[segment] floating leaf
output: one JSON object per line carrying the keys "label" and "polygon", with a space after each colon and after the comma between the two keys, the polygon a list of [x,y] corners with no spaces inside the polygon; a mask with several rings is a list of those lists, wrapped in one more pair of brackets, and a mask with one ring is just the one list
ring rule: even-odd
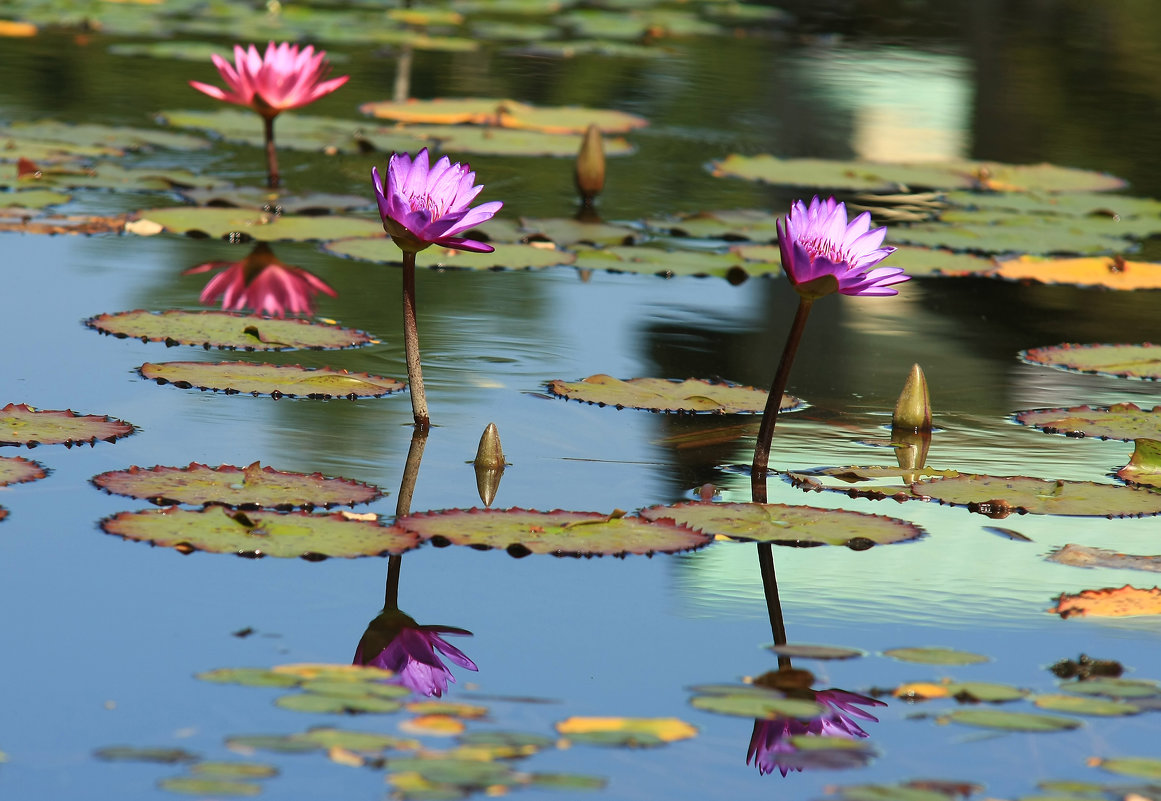
{"label": "floating leaf", "polygon": [[723,34],[725,29],[705,21],[686,10],[645,8],[627,11],[623,8],[604,9],[587,8],[573,10],[559,16],[558,21],[568,29],[572,35],[582,37],[619,38],[632,41],[671,36],[694,36]]}
{"label": "floating leaf", "polygon": [[1018,700],[1028,696],[1028,691],[1008,685],[984,682],[954,682],[947,685],[947,689],[951,696],[962,703],[998,703]]}
{"label": "floating leaf", "polygon": [[350,676],[345,678],[329,677],[307,679],[301,685],[302,691],[316,694],[341,697],[368,697],[392,699],[402,699],[411,696],[411,691],[402,685],[385,683],[381,680],[367,680],[358,676]]}
{"label": "floating leaf", "polygon": [[407,551],[418,544],[418,537],[411,533],[370,522],[349,519],[340,513],[323,515],[298,512],[280,513],[259,511],[230,513],[221,506],[212,505],[198,511],[175,508],[121,513],[101,520],[100,527],[107,533],[160,546],[172,547],[184,553],[203,551],[214,553],[231,553],[252,558],[265,556],[306,558],[374,556]]}
{"label": "floating leaf", "polygon": [[106,761],[122,761],[173,764],[195,762],[200,758],[197,754],[178,748],[146,747],[142,748],[127,746],[109,746],[97,749],[93,754],[97,758]]}
{"label": "floating leaf", "polygon": [[382,226],[379,220],[333,215],[311,215],[275,214],[240,208],[172,207],[140,211],[136,219],[150,221],[170,232],[229,239],[233,241],[304,241],[377,236],[382,234]]}
{"label": "floating leaf", "polygon": [[511,758],[528,756],[543,750],[556,747],[557,743],[556,738],[540,734],[498,731],[480,731],[462,735],[457,739],[461,746],[474,750],[479,749],[492,754],[494,758]]}
{"label": "floating leaf", "polygon": [[1048,561],[1084,568],[1100,568],[1131,569],[1155,572],[1161,572],[1161,556],[1153,555],[1129,555],[1110,550],[1073,544],[1067,544],[1045,556]]}
{"label": "floating leaf", "polygon": [[[401,129],[387,129],[393,132],[402,131],[408,135],[423,140],[428,146],[447,153],[527,157],[561,157],[574,158],[582,145],[582,136],[578,133],[548,132],[534,129],[454,125],[414,125]],[[630,155],[636,149],[621,136],[604,136],[602,142],[606,158]],[[362,138],[381,151],[386,150],[375,135],[364,132]]]}
{"label": "floating leaf", "polygon": [[19,457],[0,457],[0,486],[6,486],[14,484],[30,482],[44,478],[48,475],[48,471],[38,462]]}
{"label": "floating leaf", "polygon": [[1089,764],[1115,774],[1148,779],[1161,779],[1161,759],[1140,757],[1122,757],[1109,759],[1095,758],[1090,760]]}
{"label": "floating leaf", "polygon": [[662,276],[668,278],[678,276],[708,276],[737,279],[752,275],[778,275],[782,272],[780,266],[762,266],[746,259],[743,253],[736,251],[716,252],[676,251],[644,246],[623,246],[599,249],[578,249],[575,266],[579,268]]}
{"label": "floating leaf", "polygon": [[[438,269],[496,270],[501,269],[523,270],[570,264],[576,259],[575,254],[559,251],[554,248],[520,244],[505,244],[497,243],[491,253],[479,253],[434,247],[422,251],[417,258],[417,266]],[[390,238],[382,235],[373,238],[365,237],[342,239],[325,243],[323,249],[336,255],[373,262],[402,264],[402,253]]]}
{"label": "floating leaf", "polygon": [[521,778],[509,767],[501,763],[440,757],[434,752],[423,757],[393,759],[388,762],[392,777],[412,773],[431,783],[450,786],[460,790],[462,796],[466,791],[521,783]]}
{"label": "floating leaf", "polygon": [[1014,259],[1000,261],[992,274],[996,277],[1019,281],[1034,281],[1047,284],[1068,284],[1086,287],[1100,287],[1119,290],[1152,289],[1161,288],[1161,264],[1145,262],[1127,261],[1119,256],[1049,259],[1025,255]]}
{"label": "floating leaf", "polygon": [[1058,614],[1065,619],[1073,616],[1116,617],[1139,615],[1161,615],[1161,588],[1141,589],[1126,585],[1120,588],[1108,588],[1097,590],[1085,590],[1075,595],[1061,594],[1055,606],[1047,610]]}
{"label": "floating leaf", "polygon": [[842,660],[860,657],[866,655],[864,651],[857,649],[833,646],[791,643],[771,646],[770,650],[781,656],[806,659],[833,660]]}
{"label": "floating leaf", "polygon": [[989,661],[987,657],[979,654],[942,647],[916,647],[912,648],[900,648],[885,650],[883,654],[899,661],[938,665],[965,665],[982,663]]}
{"label": "floating leaf", "polygon": [[358,108],[363,114],[405,123],[473,124],[536,130],[558,134],[583,134],[590,124],[595,124],[605,133],[624,133],[647,125],[646,119],[625,112],[577,107],[537,107],[511,100],[482,98],[446,99],[439,98],[431,100],[382,101],[365,103]]}
{"label": "floating leaf", "polygon": [[[228,184],[224,180],[204,175],[198,175],[183,169],[170,169],[147,167],[125,167],[113,162],[101,162],[83,170],[43,170],[37,177],[37,183],[45,187],[70,188],[111,189],[126,191],[171,191],[178,188],[222,186]],[[0,178],[0,187],[6,183]]]}
{"label": "floating leaf", "polygon": [[1155,380],[1161,379],[1161,345],[1144,344],[1097,344],[1091,345],[1071,344],[1029,349],[1021,352],[1018,357],[1027,363],[1045,365],[1076,372]]}
{"label": "floating leaf", "polygon": [[357,330],[299,319],[272,318],[221,311],[196,311],[168,310],[160,313],[141,310],[98,315],[85,321],[85,325],[102,333],[122,338],[132,337],[154,342],[164,342],[168,345],[189,345],[222,349],[243,349],[249,351],[275,351],[299,348],[318,350],[351,348],[379,342],[367,334]]}
{"label": "floating leaf", "polygon": [[[521,56],[561,58],[570,58],[586,55],[626,58],[664,58],[670,54],[670,50],[655,46],[597,39],[570,39],[566,41],[538,38],[505,52]],[[481,26],[474,26],[474,31]]]}
{"label": "floating leaf", "polygon": [[304,739],[302,735],[239,735],[226,738],[225,743],[228,748],[238,753],[248,755],[260,750],[287,754],[304,753],[322,750],[324,746]]}
{"label": "floating leaf", "polygon": [[514,508],[507,510],[479,509],[422,512],[398,518],[395,525],[430,540],[437,546],[452,544],[483,548],[503,548],[515,557],[533,554],[550,554],[558,556],[586,556],[670,553],[694,549],[709,543],[711,538],[670,521],[658,524],[637,518],[586,512],[560,511],[544,512]]}
{"label": "floating leaf", "polygon": [[270,778],[278,775],[278,768],[272,765],[246,762],[206,761],[193,764],[188,769],[191,774],[202,777],[211,777],[221,779],[253,779]]}
{"label": "floating leaf", "polygon": [[0,409],[0,445],[22,445],[33,447],[43,444],[63,444],[70,448],[74,445],[87,443],[92,446],[99,440],[111,442],[134,433],[136,429],[131,423],[100,415],[79,415],[70,410],[52,411],[35,409],[27,405],[10,403]]}
{"label": "floating leaf", "polygon": [[915,276],[926,275],[959,276],[989,274],[995,266],[995,262],[992,258],[944,249],[898,244],[886,265],[903,269],[908,275]]}
{"label": "floating leaf", "polygon": [[235,684],[243,686],[282,687],[289,687],[298,686],[301,680],[295,676],[263,668],[220,668],[196,674],[196,678],[214,683]]}
{"label": "floating leaf", "polygon": [[128,126],[111,126],[91,123],[81,124],[71,124],[50,120],[17,121],[10,124],[7,130],[0,130],[0,138],[10,134],[27,137],[31,139],[110,148],[123,151],[160,147],[184,151],[208,148],[211,142],[203,138],[156,129],[133,128]]}
{"label": "floating leaf", "polygon": [[1161,440],[1144,438],[1139,438],[1134,441],[1134,452],[1128,464],[1120,469],[1116,475],[1130,484],[1151,486],[1161,488]]}
{"label": "floating leaf", "polygon": [[960,782],[942,782],[935,780],[915,780],[898,784],[870,784],[841,786],[833,788],[840,801],[951,801],[958,798],[966,798],[983,790],[981,786]]}
{"label": "floating leaf", "polygon": [[400,730],[410,734],[426,736],[452,736],[460,734],[466,729],[463,721],[449,715],[437,714],[419,715],[414,718],[400,722],[399,726]]}
{"label": "floating leaf", "polygon": [[406,385],[396,379],[326,368],[307,368],[296,365],[278,365],[241,362],[169,362],[144,364],[138,369],[143,377],[161,384],[171,383],[180,388],[196,387],[203,390],[223,391],[228,394],[249,393],[253,395],[269,394],[276,398],[289,397],[302,397],[316,399],[378,397],[401,391]]}
{"label": "floating leaf", "polygon": [[42,209],[48,206],[64,203],[72,199],[69,194],[50,190],[34,189],[27,189],[18,191],[6,192],[0,195],[0,207],[16,207],[22,209]]}
{"label": "floating leaf", "polygon": [[808,720],[819,717],[826,711],[822,705],[812,700],[787,697],[780,691],[751,684],[743,685],[704,685],[691,688],[695,694],[689,701],[694,708],[719,714],[769,720],[785,718]]}
{"label": "floating leaf", "polygon": [[381,754],[387,751],[411,751],[418,750],[421,744],[416,740],[363,731],[353,731],[328,727],[318,727],[296,736],[299,740],[327,748],[340,748],[364,754]]}
{"label": "floating leaf", "polygon": [[897,687],[891,692],[892,696],[910,702],[919,702],[934,699],[950,698],[951,694],[947,683],[921,682],[908,682]]}
{"label": "floating leaf", "polygon": [[4,231],[44,235],[89,235],[103,233],[124,233],[128,227],[123,216],[106,217],[87,215],[35,215],[27,209],[11,209],[10,215],[0,208],[0,231]]}
{"label": "floating leaf", "polygon": [[640,232],[634,228],[609,223],[582,221],[571,218],[540,218],[520,217],[518,227],[509,232],[501,228],[508,220],[495,218],[481,225],[482,230],[502,241],[509,238],[516,238],[537,240],[546,239],[561,247],[570,247],[577,244],[604,245],[621,245],[634,240]]}
{"label": "floating leaf", "polygon": [[1094,695],[1120,699],[1139,699],[1161,697],[1161,684],[1155,681],[1138,679],[1129,679],[1114,677],[1102,677],[1078,681],[1061,683],[1061,689],[1072,694]]}
{"label": "floating leaf", "polygon": [[924,535],[924,530],[909,522],[889,517],[851,511],[779,504],[739,503],[709,503],[691,502],[643,509],[639,514],[644,518],[654,520],[670,520],[689,526],[708,535],[725,536],[732,539],[794,546],[845,545],[855,550],[863,550],[877,544],[887,544],[916,539]]}
{"label": "floating leaf", "polygon": [[1071,695],[1050,694],[1032,697],[1032,701],[1036,706],[1047,710],[1072,714],[1108,717],[1138,714],[1142,709],[1122,701],[1113,701],[1096,698]]}
{"label": "floating leaf", "polygon": [[947,221],[892,227],[892,240],[918,245],[989,254],[1042,254],[1065,253],[1094,254],[1120,252],[1129,246],[1125,231],[1110,222],[1095,219],[1034,217],[1011,217],[992,219]]}
{"label": "floating leaf", "polygon": [[1051,514],[1057,515],[1123,517],[1161,514],[1161,494],[1135,488],[1079,481],[1049,480],[1023,476],[1009,477],[964,474],[956,477],[917,482],[911,485],[911,492],[917,496],[944,504],[966,506],[970,511],[1002,519],[1012,513]]}
{"label": "floating leaf", "polygon": [[274,704],[283,709],[316,714],[387,714],[399,711],[402,707],[402,703],[395,700],[368,695],[364,696],[327,695],[308,693],[279,696]]}
{"label": "floating leaf", "polygon": [[1037,732],[1049,732],[1070,730],[1082,727],[1081,721],[1057,716],[1015,712],[975,707],[955,710],[942,719],[958,724],[1004,731]]}
{"label": "floating leaf", "polygon": [[606,786],[607,780],[601,777],[572,774],[535,772],[527,775],[527,785],[535,787],[542,787],[547,789],[568,790],[601,790]]}
{"label": "floating leaf", "polygon": [[[684,380],[657,378],[637,378],[622,380],[603,374],[598,374],[573,382],[556,379],[547,384],[548,391],[559,397],[605,406],[614,406],[619,409],[630,408],[661,412],[713,413],[718,414],[761,413],[765,406],[769,392],[752,387],[693,378]],[[799,399],[783,394],[781,410],[786,411],[797,408],[803,404]]]}
{"label": "floating leaf", "polygon": [[159,787],[170,792],[208,797],[248,797],[260,794],[262,789],[260,785],[248,782],[223,779],[196,777],[170,777],[157,782]]}
{"label": "floating leaf", "polygon": [[1161,405],[1150,409],[1143,409],[1132,403],[1121,403],[1106,407],[1083,406],[1068,408],[1046,409],[1023,411],[1014,415],[1015,421],[1051,433],[1057,433],[1073,437],[1093,436],[1104,439],[1134,440],[1140,438],[1161,438]]}
{"label": "floating leaf", "polygon": [[460,718],[477,720],[486,718],[490,710],[484,706],[466,703],[460,703],[438,700],[424,700],[408,703],[406,708],[409,712],[426,715],[443,715]]}
{"label": "floating leaf", "polygon": [[294,676],[302,680],[322,680],[368,682],[379,683],[394,676],[391,672],[377,667],[352,664],[316,663],[297,663],[276,666],[272,668],[273,672]]}
{"label": "floating leaf", "polygon": [[367,198],[362,196],[324,193],[296,194],[282,194],[277,190],[253,186],[182,190],[181,194],[203,206],[232,207],[246,208],[268,213],[283,214],[287,213],[319,216],[341,211],[366,208],[368,204]]}
{"label": "floating leaf", "polygon": [[110,493],[147,500],[158,505],[187,504],[201,505],[215,503],[234,507],[271,508],[285,511],[295,507],[311,508],[368,503],[382,496],[380,488],[349,479],[324,477],[321,473],[309,474],[279,471],[255,462],[244,468],[228,465],[214,468],[195,462],[184,468],[158,466],[147,469],[134,466],[126,470],[105,472],[91,479],[97,487]]}
{"label": "floating leaf", "polygon": [[691,738],[697,735],[697,728],[676,718],[587,717],[570,717],[555,724],[556,731],[569,737],[573,742],[618,747],[650,747]]}

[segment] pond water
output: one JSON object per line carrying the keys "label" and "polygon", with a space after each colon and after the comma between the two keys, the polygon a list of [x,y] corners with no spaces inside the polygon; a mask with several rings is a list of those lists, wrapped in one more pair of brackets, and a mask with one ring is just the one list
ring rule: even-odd
{"label": "pond water", "polygon": [[[279,689],[210,683],[194,676],[218,668],[349,662],[367,625],[382,609],[388,559],[249,559],[147,546],[102,533],[100,519],[147,504],[95,490],[90,477],[134,465],[263,465],[367,481],[388,494],[358,511],[393,518],[413,428],[407,394],[355,401],[233,396],[153,384],[136,373],[144,361],[244,359],[404,376],[399,267],[336,257],[312,243],[274,243],[279,259],[317,273],[338,295],[319,299],[316,315],[380,336],[381,344],[346,351],[233,354],[101,336],[80,324],[96,313],[195,308],[207,275],[182,275],[195,264],[243,258],[251,245],[173,235],[2,233],[4,402],[115,416],[139,431],[110,445],[3,450],[42,462],[48,478],[0,489],[0,605],[3,637],[0,796],[15,799],[173,798],[157,784],[187,768],[95,756],[104,747],[181,748],[208,760],[250,760],[276,766],[281,775],[262,781],[264,798],[385,798],[392,766],[353,768],[318,753],[238,755],[225,740],[243,734],[291,735],[320,725],[399,735],[410,714],[338,716],[278,708]],[[713,176],[707,165],[732,153],[884,161],[976,159],[1053,164],[1111,173],[1130,181],[1124,194],[1161,197],[1160,9],[1147,2],[872,2],[788,4],[793,19],[653,42],[664,57],[530,56],[484,39],[475,52],[414,51],[410,91],[415,98],[479,96],[630,111],[650,124],[627,136],[635,152],[612,158],[597,209],[604,220],[627,222],[700,211],[760,209],[779,214],[812,191]],[[866,728],[875,757],[859,768],[762,774],[746,759],[754,722],[691,707],[695,685],[736,683],[779,667],[755,545],[718,542],[689,554],[575,560],[426,545],[402,557],[398,605],[418,621],[473,631],[453,641],[479,666],[478,674],[457,667],[446,699],[487,706],[488,716],[467,729],[554,735],[554,724],[572,716],[680,717],[697,736],[655,748],[551,747],[513,765],[521,771],[601,777],[601,799],[816,798],[835,786],[933,779],[972,783],[977,797],[1031,797],[1049,779],[1106,783],[1093,797],[1119,797],[1118,778],[1089,764],[1091,758],[1160,757],[1157,713],[1088,718],[1072,732],[1026,733],[960,726],[938,719],[959,706],[949,699],[909,703],[887,694]],[[710,482],[726,501],[746,501],[757,416],[657,415],[548,398],[546,382],[595,375],[717,378],[767,388],[797,300],[784,278],[670,278],[554,267],[538,271],[418,271],[419,327],[432,423],[410,505],[413,511],[479,507],[472,458],[485,425],[496,422],[508,462],[493,506],[612,512],[693,499]],[[1104,482],[1133,454],[1133,443],[1052,436],[1011,421],[1018,409],[1159,402],[1157,384],[1051,370],[1018,362],[1020,349],[1059,344],[1158,340],[1158,294],[924,275],[890,298],[827,297],[816,304],[788,389],[810,405],[778,422],[770,465],[779,469],[892,463],[890,413],[912,363],[925,368],[936,418],[928,465],[965,472]],[[810,493],[772,476],[769,501],[885,514],[921,525],[925,539],[861,551],[838,547],[773,549],[788,640],[851,647],[866,655],[843,661],[793,660],[816,674],[815,686],[868,694],[912,681],[992,681],[1047,695],[1059,691],[1049,665],[1081,654],[1123,662],[1131,678],[1161,679],[1161,637],[1155,616],[1063,619],[1047,610],[1062,592],[1157,583],[1146,571],[1061,566],[1043,557],[1069,542],[1143,555],[1155,552],[1158,520],[1022,515],[996,521],[961,508]],[[111,46],[155,41],[119,27],[155,13],[140,5],[137,17],[116,13],[102,31],[45,28],[32,38],[3,38],[0,123],[45,119],[150,128],[160,111],[218,109],[186,81],[218,81],[209,62],[117,55]],[[487,200],[504,200],[499,219],[569,217],[576,211],[571,159],[450,154],[471,160]],[[391,48],[320,38],[350,83],[301,112],[358,120],[358,104],[391,98],[397,60]],[[360,215],[375,219],[369,171],[388,155],[282,151],[283,181],[290,190],[365,195]],[[221,141],[205,151],[158,150],[126,157],[125,163],[187,169],[255,187],[266,180],[260,148]],[[107,215],[186,202],[175,192],[84,191],[54,212]],[[898,662],[884,650],[935,645],[983,654],[987,663],[945,666]],[[532,786],[511,789],[527,798],[560,798],[571,791]],[[87,6],[59,11],[63,21],[112,11]],[[421,735],[427,748],[451,748],[454,739]],[[235,39],[185,29],[178,38]],[[1148,241],[1131,258],[1157,257]],[[1003,709],[1039,712],[1026,700]]]}

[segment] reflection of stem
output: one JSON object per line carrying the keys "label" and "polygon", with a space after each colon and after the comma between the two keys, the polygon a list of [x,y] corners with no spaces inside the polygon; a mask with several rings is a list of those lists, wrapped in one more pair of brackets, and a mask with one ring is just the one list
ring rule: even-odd
{"label": "reflection of stem", "polygon": [[[397,517],[409,514],[411,503],[428,433],[426,429],[414,431],[406,460],[397,502],[396,513]],[[389,560],[386,584],[384,609],[398,609],[398,591],[402,557],[398,555],[391,555]]]}
{"label": "reflection of stem", "polygon": [[413,56],[413,48],[409,45],[404,45],[399,55],[395,76],[393,101],[399,103],[408,99],[411,79],[411,72]]}
{"label": "reflection of stem", "polygon": [[398,609],[398,596],[399,580],[402,558],[400,555],[391,555],[389,559],[388,571],[386,583],[384,610]]}
{"label": "reflection of stem", "polygon": [[430,422],[422,376],[415,306],[415,252],[403,251],[403,314],[405,349],[409,385],[415,425],[419,430],[426,431],[430,426]]}
{"label": "reflection of stem", "polygon": [[265,135],[265,145],[267,161],[268,179],[268,187],[271,189],[277,189],[280,184],[280,180],[277,156],[275,147],[274,136],[274,117],[263,115]]}
{"label": "reflection of stem", "polygon": [[[761,573],[773,638],[775,645],[783,645],[788,641],[778,592],[772,548],[770,543],[758,543],[757,546]],[[791,666],[789,657],[779,655],[779,669],[787,669]]]}
{"label": "reflection of stem", "polygon": [[773,433],[795,355],[798,348],[813,301],[811,298],[801,297],[773,382],[764,411],[754,453],[751,476],[752,492],[754,502],[765,503],[767,495],[766,482],[768,464]]}

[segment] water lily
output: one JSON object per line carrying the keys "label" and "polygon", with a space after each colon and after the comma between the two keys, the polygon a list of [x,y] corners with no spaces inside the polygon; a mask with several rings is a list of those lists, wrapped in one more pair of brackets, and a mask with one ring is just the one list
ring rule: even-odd
{"label": "water lily", "polygon": [[455,677],[440,655],[455,664],[472,671],[479,670],[474,662],[461,651],[446,641],[442,635],[472,636],[470,631],[447,626],[419,625],[414,619],[397,609],[388,608],[371,622],[357,647],[353,662],[358,665],[372,666],[391,671],[397,675],[391,680],[421,695],[441,697]]}
{"label": "water lily", "polygon": [[253,43],[246,48],[236,44],[233,64],[215,53],[212,59],[228,89],[196,81],[189,81],[192,87],[216,99],[250,108],[262,116],[265,126],[265,136],[268,164],[268,184],[272,189],[278,186],[279,178],[273,133],[274,118],[283,111],[304,106],[337,89],[347,82],[349,75],[328,79],[330,68],[325,51],[284,42],[277,45],[270,41],[262,55]]}
{"label": "water lily", "polygon": [[790,718],[782,718],[771,720],[756,720],[747,755],[747,764],[755,764],[762,776],[778,770],[785,777],[790,770],[802,771],[803,767],[790,757],[800,751],[789,739],[795,736],[827,736],[858,739],[870,736],[852,718],[878,722],[877,718],[859,706],[886,706],[884,702],[843,690],[832,689],[812,692],[813,700],[825,709],[821,715],[806,721]]}
{"label": "water lily", "polygon": [[232,262],[226,261],[211,262],[188,269],[182,274],[197,274],[224,268],[207,283],[199,296],[202,304],[212,304],[221,298],[221,309],[241,311],[249,309],[255,312],[281,317],[287,314],[313,315],[316,295],[321,292],[334,297],[338,294],[327,284],[307,270],[280,262],[266,243],[259,243],[244,259]]}

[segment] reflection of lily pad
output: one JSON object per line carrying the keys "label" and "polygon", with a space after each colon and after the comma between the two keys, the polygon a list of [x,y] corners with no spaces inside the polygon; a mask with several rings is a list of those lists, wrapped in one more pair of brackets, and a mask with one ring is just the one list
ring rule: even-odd
{"label": "reflection of lily pad", "polygon": [[1048,480],[1025,476],[1009,477],[963,474],[956,477],[917,482],[911,485],[911,492],[919,497],[938,501],[942,504],[966,506],[970,511],[1001,519],[1012,513],[1050,514],[1072,516],[1126,517],[1161,514],[1161,494],[1135,488],[1079,481]]}
{"label": "reflection of lily pad", "polygon": [[159,384],[171,383],[180,388],[196,387],[204,390],[223,391],[228,394],[249,393],[253,395],[269,394],[277,399],[284,397],[302,397],[315,399],[379,397],[402,390],[406,385],[396,379],[326,368],[311,369],[295,365],[278,365],[241,362],[169,362],[143,364],[139,369],[142,376]]}
{"label": "reflection of lily pad", "polygon": [[201,505],[212,503],[244,508],[269,508],[285,511],[298,506],[308,509],[370,502],[382,496],[382,491],[373,486],[349,479],[324,477],[321,473],[308,474],[279,471],[256,462],[244,468],[226,465],[214,468],[195,462],[183,468],[157,466],[146,470],[135,466],[125,470],[102,473],[91,479],[96,486],[110,493],[147,500],[158,505],[186,504]]}
{"label": "reflection of lily pad", "polygon": [[1138,485],[1144,485],[1161,488],[1161,440],[1144,438],[1139,438],[1134,441],[1134,452],[1128,464],[1121,468],[1116,475],[1128,483]]}
{"label": "reflection of lily pad", "polygon": [[102,333],[122,338],[130,337],[170,345],[188,345],[222,349],[243,349],[249,351],[274,351],[298,348],[321,350],[347,348],[378,343],[370,335],[357,330],[299,319],[268,318],[221,311],[191,311],[169,310],[159,313],[141,310],[110,314],[101,314],[86,320],[85,325]]}
{"label": "reflection of lily pad", "polygon": [[1105,407],[1078,406],[1078,407],[1022,411],[1014,415],[1015,421],[1052,434],[1062,434],[1072,437],[1095,437],[1106,439],[1134,440],[1140,438],[1161,439],[1161,405],[1150,409],[1143,409],[1131,403],[1123,403]]}
{"label": "reflection of lily pad", "polygon": [[987,662],[989,658],[978,654],[949,648],[937,647],[919,647],[915,648],[899,648],[886,650],[882,654],[901,661],[925,664],[946,665],[966,665]]}
{"label": "reflection of lily pad", "polygon": [[[431,247],[417,254],[417,266],[435,269],[457,269],[480,270],[510,269],[514,270],[535,269],[573,263],[575,255],[551,247],[517,244],[504,244],[496,243],[491,253],[479,253],[436,247]],[[324,249],[339,256],[375,262],[402,264],[402,255],[398,246],[388,237],[380,235],[375,237],[362,237],[343,239],[326,243]]]}
{"label": "reflection of lily pad", "polygon": [[857,768],[867,765],[875,755],[875,751],[867,742],[838,735],[810,735],[792,735],[784,741],[790,749],[777,755],[777,766],[789,769],[803,770],[824,769],[836,770]]}
{"label": "reflection of lily pad", "polygon": [[174,207],[141,211],[137,219],[154,222],[169,232],[232,239],[230,240],[293,241],[328,240],[348,237],[375,236],[382,234],[382,221],[334,215],[279,215],[242,208]]}
{"label": "reflection of lily pad", "polygon": [[42,465],[37,462],[20,457],[0,457],[0,486],[5,486],[39,480],[47,476],[48,472]]}
{"label": "reflection of lily pad", "polygon": [[133,433],[136,429],[132,424],[105,416],[97,415],[78,415],[70,410],[55,411],[37,410],[27,405],[11,403],[0,409],[0,445],[24,445],[31,447],[43,444],[63,444],[68,447],[86,443],[93,445],[99,440],[110,442]]}
{"label": "reflection of lily pad", "polygon": [[432,541],[437,546],[452,544],[505,549],[515,557],[534,553],[561,556],[586,556],[670,553],[694,549],[709,543],[710,538],[671,521],[659,524],[636,518],[588,512],[560,511],[544,512],[514,508],[507,510],[476,509],[422,512],[398,518],[395,525]]}
{"label": "reflection of lily pad", "polygon": [[365,103],[358,108],[363,114],[405,123],[471,124],[540,130],[549,133],[566,133],[583,134],[590,124],[595,124],[605,133],[624,133],[648,124],[644,118],[621,111],[571,107],[539,108],[512,100],[489,98],[472,98],[450,99],[439,98],[431,100],[382,101]]}
{"label": "reflection of lily pad", "polygon": [[956,710],[947,715],[944,719],[958,724],[1004,731],[1035,732],[1049,732],[1070,730],[1082,727],[1081,721],[1057,716],[1015,712],[983,708],[965,708]]}
{"label": "reflection of lily pad", "polygon": [[864,550],[877,544],[887,544],[917,539],[926,533],[910,522],[884,516],[841,510],[779,504],[744,503],[710,503],[690,502],[664,506],[656,506],[641,510],[640,516],[653,520],[670,520],[690,526],[708,535],[723,536],[738,540],[794,546],[845,545],[855,550]]}
{"label": "reflection of lily pad", "polygon": [[573,741],[588,744],[621,747],[649,747],[691,738],[697,735],[697,728],[676,718],[587,717],[571,717],[555,723],[555,729]]}
{"label": "reflection of lily pad", "polygon": [[203,551],[214,553],[231,553],[252,558],[265,556],[306,558],[375,556],[406,551],[416,546],[419,540],[416,535],[393,527],[389,528],[374,522],[351,519],[341,513],[320,515],[302,512],[281,513],[260,511],[230,512],[220,506],[212,505],[202,510],[194,511],[173,507],[166,509],[122,513],[102,520],[100,526],[107,533],[160,546],[172,547],[184,553]]}
{"label": "reflection of lily pad", "polygon": [[1050,259],[1025,255],[1014,259],[1000,261],[992,274],[996,277],[1018,281],[1034,281],[1047,284],[1065,284],[1121,290],[1156,289],[1161,288],[1161,263],[1129,261],[1115,256],[1102,256],[1082,258],[1066,258]]}
{"label": "reflection of lily pad", "polygon": [[1155,380],[1161,379],[1161,345],[1144,343],[1140,344],[1097,344],[1089,345],[1071,344],[1029,349],[1021,352],[1018,358],[1028,363],[1050,366],[1076,372]]}
{"label": "reflection of lily pad", "polygon": [[[724,414],[762,413],[769,393],[756,388],[692,378],[682,381],[659,378],[637,378],[622,380],[601,373],[578,381],[568,382],[558,379],[548,382],[548,391],[559,397],[604,406],[614,406],[619,409],[629,408],[660,412],[688,412]],[[803,405],[799,399],[783,394],[781,410],[787,411]]]}

